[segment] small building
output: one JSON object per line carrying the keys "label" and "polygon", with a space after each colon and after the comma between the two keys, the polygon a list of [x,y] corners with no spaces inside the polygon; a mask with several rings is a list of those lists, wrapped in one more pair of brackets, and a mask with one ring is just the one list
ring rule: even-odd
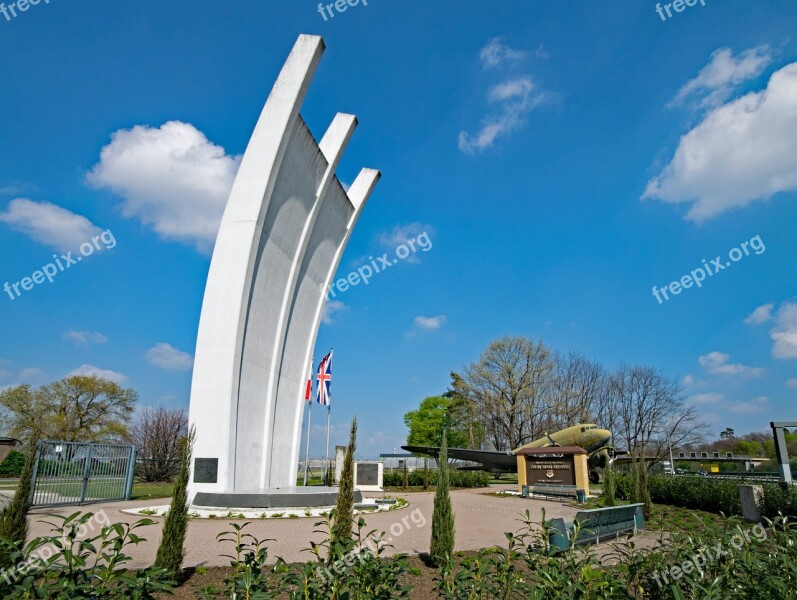
{"label": "small building", "polygon": [[572,485],[589,495],[589,482],[588,457],[585,449],[575,446],[561,447],[526,448],[516,451],[518,471],[518,490],[521,494],[524,486],[533,486],[539,484]]}

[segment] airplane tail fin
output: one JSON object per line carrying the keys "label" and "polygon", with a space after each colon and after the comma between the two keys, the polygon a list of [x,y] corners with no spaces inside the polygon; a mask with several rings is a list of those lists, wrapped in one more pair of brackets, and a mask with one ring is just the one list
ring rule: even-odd
{"label": "airplane tail fin", "polygon": [[494,452],[498,450],[496,448],[492,441],[483,441],[480,447],[481,451],[490,451]]}

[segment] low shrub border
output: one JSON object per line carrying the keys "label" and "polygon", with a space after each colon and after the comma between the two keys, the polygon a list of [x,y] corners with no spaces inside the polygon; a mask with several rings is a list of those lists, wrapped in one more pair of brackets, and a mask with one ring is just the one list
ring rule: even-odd
{"label": "low shrub border", "polygon": [[[743,480],[713,480],[709,478],[653,475],[649,477],[649,485],[652,501],[656,503],[723,514],[727,516],[737,516],[742,514],[741,501],[738,485],[748,483]],[[760,508],[762,516],[772,519],[781,514],[787,516],[797,517],[797,491],[793,487],[785,490],[776,484],[762,484],[764,492]],[[630,475],[622,474],[617,477],[617,497],[628,500],[631,494],[632,483]]]}
{"label": "low shrub border", "polygon": [[[490,476],[486,473],[482,471],[465,471],[449,470],[449,483],[452,488],[467,488],[488,487],[490,480]],[[398,472],[396,473],[385,473],[383,482],[385,487],[403,487],[403,473]],[[408,472],[408,485],[414,487],[419,487],[424,485],[424,471],[421,469]],[[430,486],[437,487],[438,472],[436,471],[430,471],[428,477]]]}

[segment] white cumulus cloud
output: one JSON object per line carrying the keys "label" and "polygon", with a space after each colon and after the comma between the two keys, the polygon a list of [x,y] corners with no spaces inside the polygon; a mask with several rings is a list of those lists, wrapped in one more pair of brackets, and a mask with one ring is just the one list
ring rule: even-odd
{"label": "white cumulus cloud", "polygon": [[772,355],[776,358],[783,359],[797,358],[797,304],[787,302],[780,307],[777,314],[776,326],[771,330],[770,334],[774,343],[772,351]]}
{"label": "white cumulus cloud", "polygon": [[743,207],[755,201],[766,200],[778,193],[797,190],[797,63],[792,63],[773,73],[764,91],[751,93],[710,111],[698,125],[682,137],[672,160],[660,173],[648,182],[643,199],[651,198],[674,204],[691,203],[685,217],[695,222],[702,222],[732,209]]}
{"label": "white cumulus cloud", "polygon": [[797,389],[797,378],[792,378],[787,380],[785,386],[791,389]]}
{"label": "white cumulus cloud", "polygon": [[325,303],[324,310],[322,317],[322,322],[325,324],[332,324],[336,314],[343,312],[348,309],[348,308],[344,302],[335,300],[330,300]]}
{"label": "white cumulus cloud", "polygon": [[732,93],[735,87],[747,80],[752,79],[760,75],[773,59],[773,51],[769,45],[764,45],[741,52],[736,57],[730,48],[721,48],[712,53],[709,63],[701,70],[697,76],[685,84],[679,91],[671,104],[681,104],[686,102],[691,98],[699,98],[699,103],[702,107],[715,106],[725,101]]}
{"label": "white cumulus cloud", "polygon": [[521,60],[527,56],[527,52],[513,49],[506,44],[501,37],[496,37],[489,40],[487,44],[480,50],[480,60],[485,68],[491,68],[496,67],[506,62],[511,62]]}
{"label": "white cumulus cloud", "polygon": [[159,343],[147,351],[146,356],[147,360],[153,365],[166,370],[175,371],[180,371],[192,369],[193,364],[193,357],[189,354],[179,350],[167,343]]}
{"label": "white cumulus cloud", "polygon": [[25,383],[31,383],[35,381],[42,381],[46,376],[45,372],[41,368],[29,367],[21,370],[19,376],[20,380]]}
{"label": "white cumulus cloud", "polygon": [[419,316],[415,317],[413,323],[415,327],[421,330],[432,331],[440,329],[446,322],[446,315],[440,315],[432,317]]}
{"label": "white cumulus cloud", "polygon": [[767,411],[769,406],[769,399],[765,396],[759,396],[748,402],[737,402],[730,405],[729,410],[732,412],[739,414],[758,414]]}
{"label": "white cumulus cloud", "polygon": [[85,217],[48,202],[37,202],[23,198],[18,198],[11,201],[4,212],[0,212],[0,221],[6,223],[9,227],[26,235],[37,242],[59,251],[75,250],[83,243],[91,241],[92,237],[100,234],[102,230]]}
{"label": "white cumulus cloud", "polygon": [[774,303],[770,303],[758,307],[745,319],[744,323],[748,325],[757,325],[771,320],[772,316],[772,311],[774,307]]}
{"label": "white cumulus cloud", "polygon": [[690,402],[698,404],[714,404],[722,401],[725,397],[721,394],[712,392],[710,393],[692,395],[688,399]]}
{"label": "white cumulus cloud", "polygon": [[460,132],[458,140],[458,146],[461,151],[467,154],[474,154],[487,149],[493,147],[498,139],[511,133],[524,125],[527,115],[535,108],[547,100],[548,96],[541,92],[535,93],[535,88],[530,78],[525,77],[504,81],[492,87],[488,93],[488,102],[498,105],[498,110],[484,118],[481,127],[477,133],[471,134],[465,131]]}
{"label": "white cumulus cloud", "polygon": [[178,121],[170,121],[158,128],[141,125],[113,133],[109,144],[102,149],[100,161],[87,176],[87,180],[93,187],[109,189],[124,199],[122,207],[124,216],[137,219],[158,233],[162,238],[192,244],[201,252],[209,253],[213,246],[229,192],[239,165],[240,157],[228,156],[223,148],[210,142],[205,135],[190,124]]}
{"label": "white cumulus cloud", "polygon": [[[378,235],[377,241],[382,251],[390,253],[394,253],[399,246],[404,245],[411,251],[403,262],[416,263],[420,262],[418,254],[430,249],[431,236],[435,233],[434,227],[428,224],[424,224],[419,222],[415,222],[406,224],[397,225],[390,230],[382,233]],[[415,248],[413,252],[407,242],[411,240],[418,240],[414,243]],[[424,233],[427,236],[421,237]]]}
{"label": "white cumulus cloud", "polygon": [[698,360],[700,365],[704,367],[706,371],[712,374],[723,375],[736,375],[748,378],[757,378],[762,376],[764,372],[764,368],[756,368],[741,364],[735,364],[729,363],[730,355],[715,351],[703,356],[700,356]]}
{"label": "white cumulus cloud", "polygon": [[100,333],[87,331],[67,330],[62,336],[62,338],[71,341],[77,346],[87,347],[92,343],[99,345],[101,345],[107,342],[107,337]]}
{"label": "white cumulus cloud", "polygon": [[121,385],[127,381],[127,377],[120,373],[110,370],[104,369],[88,364],[84,364],[79,367],[68,374],[69,377],[74,376],[86,376],[88,377],[95,376],[99,378],[108,380]]}

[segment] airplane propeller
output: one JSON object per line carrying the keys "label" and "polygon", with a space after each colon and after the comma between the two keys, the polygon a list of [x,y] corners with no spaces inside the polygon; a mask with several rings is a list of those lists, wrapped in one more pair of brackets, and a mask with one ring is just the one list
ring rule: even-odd
{"label": "airplane propeller", "polygon": [[546,432],[544,435],[549,441],[552,447],[560,447],[560,444],[554,441],[552,437]]}

